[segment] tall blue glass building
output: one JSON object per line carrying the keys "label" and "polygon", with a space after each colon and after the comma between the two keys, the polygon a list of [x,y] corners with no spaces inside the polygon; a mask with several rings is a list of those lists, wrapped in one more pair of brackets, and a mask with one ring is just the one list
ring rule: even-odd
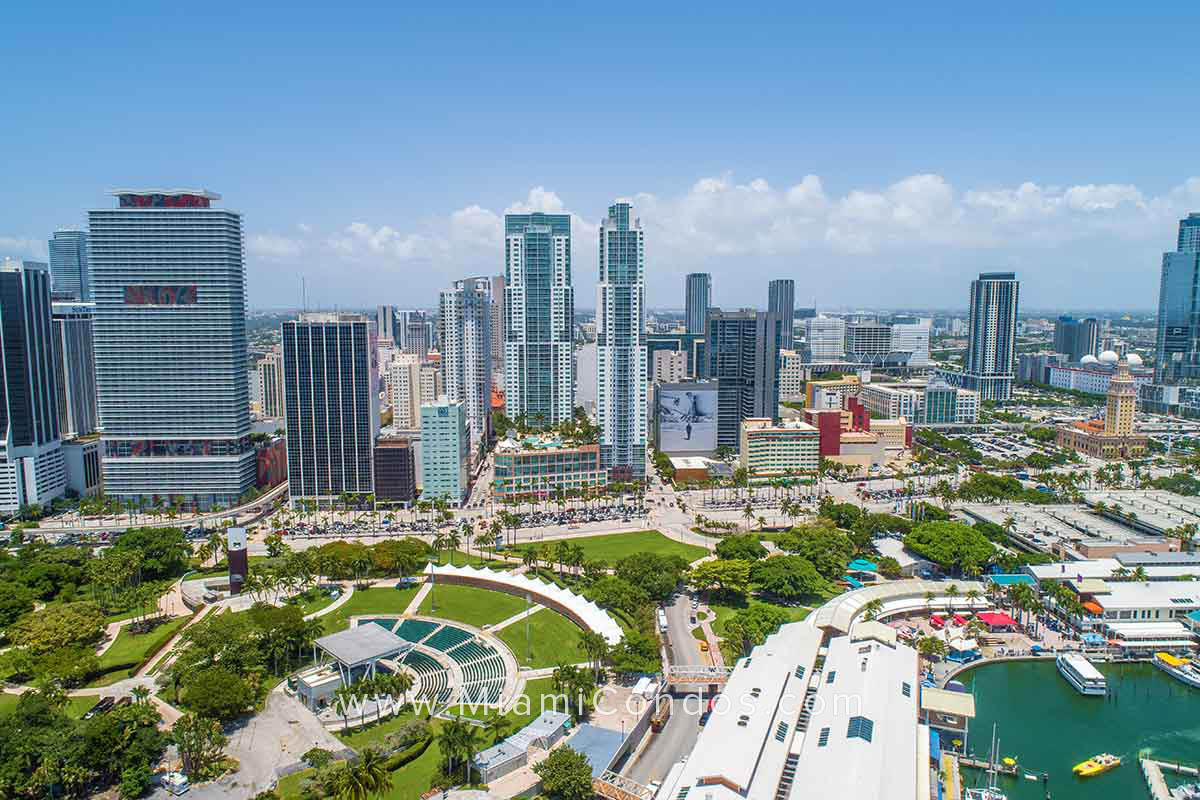
{"label": "tall blue glass building", "polygon": [[1155,380],[1161,383],[1193,383],[1200,379],[1200,301],[1197,297],[1196,287],[1200,277],[1200,214],[1193,213],[1180,221],[1176,252],[1163,253],[1160,276],[1160,289],[1156,341]]}
{"label": "tall blue glass building", "polygon": [[693,334],[703,334],[706,328],[708,311],[711,305],[711,275],[707,273],[691,273],[686,276],[685,283],[685,318],[686,332]]}
{"label": "tall blue glass building", "polygon": [[56,299],[85,301],[91,299],[87,233],[80,231],[63,229],[55,232],[48,243],[49,261],[53,295]]}
{"label": "tall blue glass building", "polygon": [[570,418],[574,407],[574,362],[573,343],[574,301],[571,271],[571,224],[569,214],[506,214],[504,297],[504,378],[506,415],[513,419],[523,415],[528,423],[540,427],[553,426]]}

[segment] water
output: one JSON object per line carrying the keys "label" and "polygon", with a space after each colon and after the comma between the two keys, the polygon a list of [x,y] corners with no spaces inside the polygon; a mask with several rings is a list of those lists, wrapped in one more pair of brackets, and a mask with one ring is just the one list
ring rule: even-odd
{"label": "water", "polygon": [[[1000,785],[1011,800],[1045,800],[1040,774],[1049,773],[1048,791],[1052,800],[1131,800],[1149,797],[1137,758],[1140,752],[1161,760],[1200,764],[1200,690],[1186,686],[1146,664],[1096,664],[1108,681],[1110,694],[1107,698],[1081,696],[1059,675],[1052,660],[1032,662],[1011,662],[978,667],[960,678],[976,696],[977,716],[971,727],[969,749],[975,754],[986,758],[993,723],[998,724],[999,755],[1016,757],[1023,772],[1039,774],[1038,783],[1000,775]],[[1111,752],[1124,759],[1121,766],[1107,773],[1087,779],[1076,778],[1071,771],[1074,765],[1099,752]],[[971,786],[984,780],[983,773],[964,767],[964,785]],[[1169,786],[1180,782],[1167,772]]]}

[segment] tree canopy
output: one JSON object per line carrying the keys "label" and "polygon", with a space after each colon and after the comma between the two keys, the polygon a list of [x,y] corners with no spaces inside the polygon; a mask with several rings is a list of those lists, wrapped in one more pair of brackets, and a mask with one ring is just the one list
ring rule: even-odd
{"label": "tree canopy", "polygon": [[778,539],[776,543],[783,550],[802,556],[813,565],[821,576],[828,580],[834,580],[843,574],[848,563],[854,556],[855,546],[845,532],[836,529],[828,522],[817,521],[817,523],[799,526]]}
{"label": "tree canopy", "polygon": [[551,751],[549,756],[532,768],[540,779],[543,791],[553,800],[589,800],[593,796],[592,781],[592,770],[586,756],[568,746],[562,746]]}
{"label": "tree canopy", "polygon": [[762,591],[787,599],[792,599],[819,594],[825,591],[828,585],[810,561],[798,555],[777,555],[754,563],[751,567],[750,576],[752,580]]}
{"label": "tree canopy", "polygon": [[913,552],[944,568],[952,569],[981,568],[992,559],[995,549],[986,536],[970,526],[957,522],[935,521],[922,523],[914,528],[904,539],[905,546]]}
{"label": "tree canopy", "polygon": [[755,560],[765,557],[768,551],[754,535],[732,535],[724,538],[716,545],[715,552],[719,559],[728,559]]}

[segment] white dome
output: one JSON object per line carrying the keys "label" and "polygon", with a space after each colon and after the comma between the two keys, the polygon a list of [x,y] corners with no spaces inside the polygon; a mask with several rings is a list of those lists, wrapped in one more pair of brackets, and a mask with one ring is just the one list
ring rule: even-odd
{"label": "white dome", "polygon": [[1108,364],[1115,364],[1118,362],[1119,358],[1118,354],[1114,351],[1110,350],[1106,350],[1101,353],[1098,359],[1101,363]]}
{"label": "white dome", "polygon": [[1131,353],[1127,355],[1127,361],[1130,367],[1138,367],[1143,365],[1143,360],[1140,356],[1135,353]]}
{"label": "white dome", "polygon": [[1093,364],[1098,363],[1098,359],[1094,355],[1090,354],[1086,354],[1081,358],[1080,363],[1083,364]]}

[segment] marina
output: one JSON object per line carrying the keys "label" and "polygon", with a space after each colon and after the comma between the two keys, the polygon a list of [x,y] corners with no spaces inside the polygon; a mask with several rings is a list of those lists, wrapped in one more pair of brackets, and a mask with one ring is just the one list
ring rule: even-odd
{"label": "marina", "polygon": [[1058,670],[1068,683],[1081,694],[1087,696],[1104,696],[1107,692],[1107,684],[1104,675],[1083,655],[1076,653],[1065,653],[1056,657],[1056,665]]}
{"label": "marina", "polygon": [[[1195,781],[1194,766],[1200,758],[1200,694],[1147,663],[1108,663],[1097,666],[1106,679],[1108,694],[1102,698],[1084,696],[1064,680],[1054,677],[1050,659],[987,664],[958,676],[976,698],[977,713],[967,745],[970,758],[961,760],[963,790],[986,787],[991,742],[987,738],[995,724],[1003,737],[1002,753],[1016,757],[1018,763],[1011,771],[996,767],[997,785],[1008,800],[1045,800],[1047,793],[1055,800],[1132,800],[1151,797],[1155,800],[1173,800],[1171,789],[1187,781]],[[1075,775],[1072,768],[1098,754],[1111,754],[1122,759],[1125,765],[1086,778]],[[1144,759],[1160,766],[1147,769]],[[1159,775],[1158,783],[1150,781],[1150,773]]]}
{"label": "marina", "polygon": [[1160,670],[1174,678],[1194,688],[1200,688],[1200,671],[1193,662],[1188,659],[1176,657],[1168,653],[1156,653],[1152,663]]}

